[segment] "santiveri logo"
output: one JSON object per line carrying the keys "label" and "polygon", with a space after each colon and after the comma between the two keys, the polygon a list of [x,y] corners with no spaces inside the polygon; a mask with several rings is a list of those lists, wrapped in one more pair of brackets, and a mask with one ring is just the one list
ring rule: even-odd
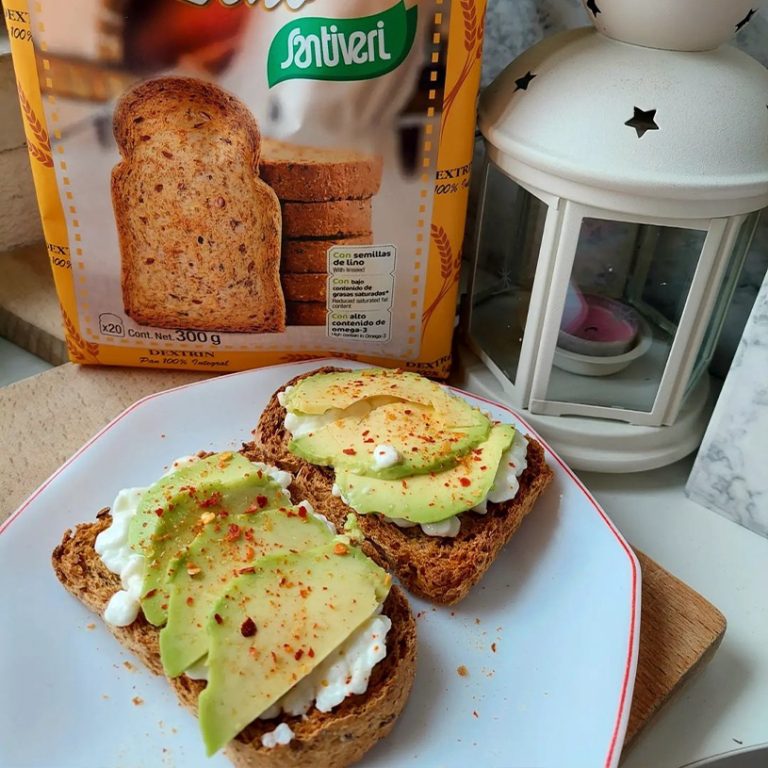
{"label": "santiveri logo", "polygon": [[401,64],[412,47],[416,30],[418,5],[406,8],[404,1],[400,0],[396,5],[380,13],[364,17],[337,19],[318,17],[299,18],[281,28],[275,36],[270,46],[267,65],[269,87],[290,79],[307,79],[337,81],[360,80],[375,78],[391,72]]}

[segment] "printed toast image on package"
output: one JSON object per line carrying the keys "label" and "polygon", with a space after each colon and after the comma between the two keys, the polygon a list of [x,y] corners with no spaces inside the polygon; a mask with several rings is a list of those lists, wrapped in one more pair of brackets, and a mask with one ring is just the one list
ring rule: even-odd
{"label": "printed toast image on package", "polygon": [[123,160],[112,170],[112,197],[121,251],[123,300],[126,313],[139,324],[167,328],[253,332],[279,332],[285,329],[285,307],[279,277],[281,230],[280,204],[273,190],[257,176],[261,136],[254,118],[239,101],[212,84],[188,78],[165,78],[146,81],[123,96],[114,114],[114,132]]}
{"label": "printed toast image on package", "polygon": [[474,121],[483,37],[484,0],[158,0],[78,0],[76,26],[70,4],[47,0],[4,0],[12,13],[10,36],[34,178],[72,360],[81,363],[221,371],[333,355],[445,377],[448,373],[474,137]]}

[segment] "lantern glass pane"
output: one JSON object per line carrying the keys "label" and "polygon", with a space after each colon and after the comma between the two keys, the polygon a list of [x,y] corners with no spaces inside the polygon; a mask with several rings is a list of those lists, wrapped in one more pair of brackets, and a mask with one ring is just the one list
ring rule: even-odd
{"label": "lantern glass pane", "polygon": [[547,389],[546,400],[643,412],[652,411],[707,233],[701,230],[589,218],[584,218],[582,225],[560,326],[554,362]]}
{"label": "lantern glass pane", "polygon": [[756,212],[747,216],[741,227],[732,252],[729,257],[722,283],[701,345],[689,381],[686,392],[686,396],[691,392],[709,366],[733,296],[739,276],[754,236],[761,213]]}
{"label": "lantern glass pane", "polygon": [[480,213],[475,274],[474,278],[469,333],[473,342],[489,356],[511,382],[515,382],[525,326],[548,207],[545,203],[514,182],[495,165],[488,161]]}

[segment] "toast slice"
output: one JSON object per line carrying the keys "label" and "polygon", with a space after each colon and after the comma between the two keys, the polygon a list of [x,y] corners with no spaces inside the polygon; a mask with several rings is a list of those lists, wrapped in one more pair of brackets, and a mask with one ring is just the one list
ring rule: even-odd
{"label": "toast slice", "polygon": [[369,198],[379,191],[382,173],[382,157],[345,149],[333,149],[303,146],[265,138],[262,147],[262,153],[259,167],[261,176],[275,191],[282,201],[312,202]]}
{"label": "toast slice", "polygon": [[296,302],[288,301],[286,306],[287,318],[287,324],[291,326],[325,326],[327,317],[327,308],[325,302]]}
{"label": "toast slice", "polygon": [[[528,437],[527,468],[519,478],[519,491],[513,500],[497,504],[488,502],[488,512],[484,515],[468,512],[462,513],[460,533],[454,538],[427,536],[419,527],[403,528],[375,515],[357,515],[359,526],[365,536],[379,552],[383,561],[409,591],[439,604],[451,605],[459,602],[482,577],[532,508],[536,500],[554,476],[545,460],[543,447],[534,439]],[[313,465],[292,454],[288,449],[290,434],[284,427],[285,409],[281,406],[275,393],[264,411],[254,432],[255,442],[268,456],[269,462],[293,473],[299,494],[308,500],[337,526],[342,526],[351,509],[332,493],[335,472],[332,468]],[[325,367],[298,377],[287,383],[280,390],[316,373],[337,371],[342,369]]]}
{"label": "toast slice", "polygon": [[286,202],[282,203],[283,235],[287,238],[336,238],[362,235],[372,231],[372,206],[370,198],[363,200],[344,200],[324,202]]}
{"label": "toast slice", "polygon": [[[357,761],[378,741],[391,731],[408,698],[415,673],[416,641],[415,621],[403,592],[393,585],[382,610],[393,622],[387,637],[388,656],[373,668],[367,691],[363,694],[349,696],[331,712],[323,713],[313,708],[305,717],[283,715],[277,720],[254,720],[224,750],[237,768],[304,768],[309,765],[343,768]],[[74,531],[68,529],[52,555],[52,565],[58,579],[69,592],[93,612],[102,615],[110,598],[121,586],[119,577],[108,570],[94,550],[96,536],[112,524],[109,509],[102,509],[95,522],[78,525]],[[159,629],[148,623],[140,612],[139,618],[127,627],[107,626],[120,643],[156,674],[163,675],[159,646]],[[182,676],[168,680],[184,707],[196,713],[198,696],[205,686],[205,682]],[[274,729],[278,721],[287,723],[295,735],[287,747],[268,749],[261,745],[261,736]]]}
{"label": "toast slice", "polygon": [[281,268],[284,273],[298,274],[303,273],[322,273],[328,270],[328,250],[334,246],[372,245],[372,233],[368,232],[362,235],[333,239],[315,239],[295,240],[287,239],[283,241]]}
{"label": "toast slice", "polygon": [[306,274],[282,274],[283,291],[287,301],[326,303],[328,274]]}
{"label": "toast slice", "polygon": [[112,196],[121,254],[121,281],[125,312],[140,325],[231,332],[282,332],[285,327],[285,305],[279,278],[281,215],[278,199],[272,189],[257,176],[261,134],[254,118],[240,101],[213,84],[190,78],[164,77],[142,82],[121,97],[114,114],[114,131],[122,158],[112,171]]}

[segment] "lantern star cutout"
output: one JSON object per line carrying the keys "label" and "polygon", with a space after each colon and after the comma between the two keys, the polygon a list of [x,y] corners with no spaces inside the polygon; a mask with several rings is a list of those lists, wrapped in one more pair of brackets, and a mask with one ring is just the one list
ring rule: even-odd
{"label": "lantern star cutout", "polygon": [[601,11],[597,4],[596,0],[587,0],[586,5],[587,8],[592,14],[595,17],[602,12]]}
{"label": "lantern star cutout", "polygon": [[515,86],[516,84],[515,92],[519,90],[527,91],[528,87],[533,79],[537,76],[529,71],[525,75],[515,80]]}
{"label": "lantern star cutout", "polygon": [[659,130],[659,126],[655,122],[656,109],[645,111],[634,106],[634,114],[632,118],[625,122],[625,125],[633,128],[636,130],[638,138],[642,138],[647,131]]}
{"label": "lantern star cutout", "polygon": [[744,26],[749,23],[757,11],[751,8],[748,13],[736,26],[736,32],[740,31]]}

